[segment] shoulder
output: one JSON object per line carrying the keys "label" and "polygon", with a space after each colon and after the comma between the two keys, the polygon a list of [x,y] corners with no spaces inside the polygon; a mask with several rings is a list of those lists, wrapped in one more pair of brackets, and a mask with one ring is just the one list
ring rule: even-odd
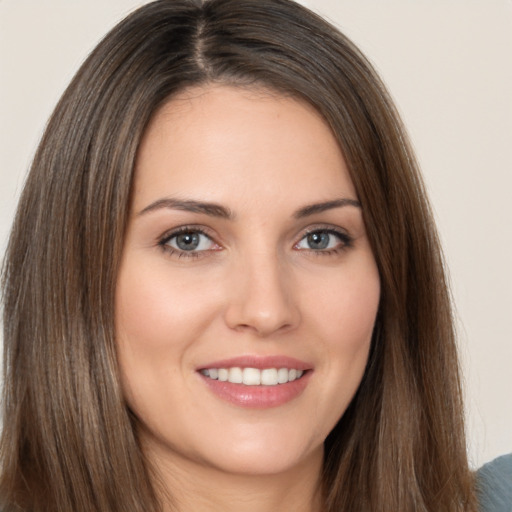
{"label": "shoulder", "polygon": [[486,464],[476,472],[476,486],[478,498],[480,505],[480,512],[512,512],[512,454],[508,454],[500,457]]}

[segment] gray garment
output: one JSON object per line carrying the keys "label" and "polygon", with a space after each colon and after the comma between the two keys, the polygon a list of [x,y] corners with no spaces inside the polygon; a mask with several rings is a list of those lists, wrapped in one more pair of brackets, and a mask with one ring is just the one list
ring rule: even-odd
{"label": "gray garment", "polygon": [[480,512],[512,512],[512,454],[508,454],[500,457],[486,464],[476,472],[477,482],[477,491],[480,507]]}

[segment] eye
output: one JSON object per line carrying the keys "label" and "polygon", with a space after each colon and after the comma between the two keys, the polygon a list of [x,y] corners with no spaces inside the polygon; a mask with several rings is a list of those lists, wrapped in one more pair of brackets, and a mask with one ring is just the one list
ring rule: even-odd
{"label": "eye", "polygon": [[166,235],[159,243],[162,248],[173,253],[179,253],[180,256],[191,256],[204,251],[214,250],[214,249],[218,248],[217,244],[205,233],[201,230],[196,228],[183,228]]}
{"label": "eye", "polygon": [[327,253],[331,252],[341,250],[351,245],[352,239],[345,233],[330,229],[319,229],[308,232],[295,246],[296,249],[303,249],[312,251],[327,252]]}

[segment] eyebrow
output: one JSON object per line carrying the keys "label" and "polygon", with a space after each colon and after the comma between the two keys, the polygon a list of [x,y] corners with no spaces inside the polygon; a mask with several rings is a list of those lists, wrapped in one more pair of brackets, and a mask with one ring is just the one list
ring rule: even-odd
{"label": "eyebrow", "polygon": [[361,204],[358,200],[347,198],[338,199],[312,204],[299,209],[295,212],[294,217],[298,219],[324,212],[325,211],[333,209],[347,206],[351,206],[361,208]]}
{"label": "eyebrow", "polygon": [[[138,216],[161,209],[173,209],[203,214],[224,219],[233,220],[234,216],[230,209],[216,203],[198,201],[173,198],[162,198],[150,204],[138,213]],[[361,204],[358,200],[347,198],[338,199],[307,205],[296,211],[293,216],[297,219],[299,219],[333,209],[347,206],[351,206],[361,208]]]}
{"label": "eyebrow", "polygon": [[226,219],[233,219],[233,214],[229,209],[216,203],[204,202],[192,200],[185,200],[174,198],[162,198],[152,203],[139,212],[138,216],[164,208],[180,210],[196,213],[199,213],[215,217]]}

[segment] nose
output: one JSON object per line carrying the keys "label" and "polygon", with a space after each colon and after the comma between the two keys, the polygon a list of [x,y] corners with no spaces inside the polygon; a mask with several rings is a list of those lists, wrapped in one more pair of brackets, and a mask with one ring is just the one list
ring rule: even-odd
{"label": "nose", "polygon": [[254,257],[242,260],[236,267],[231,269],[228,286],[230,287],[229,300],[225,312],[225,322],[233,330],[251,332],[260,337],[267,337],[278,332],[283,333],[293,329],[300,323],[300,313],[291,272],[282,265],[276,255],[269,255],[265,256]]}

